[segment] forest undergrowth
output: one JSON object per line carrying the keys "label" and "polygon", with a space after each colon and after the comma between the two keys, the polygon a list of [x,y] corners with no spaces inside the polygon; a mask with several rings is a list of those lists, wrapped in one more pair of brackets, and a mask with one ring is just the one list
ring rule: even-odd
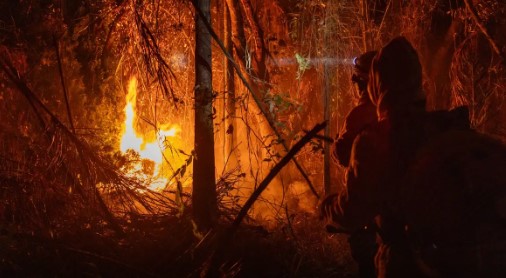
{"label": "forest undergrowth", "polygon": [[[207,270],[212,249],[198,245],[201,243],[193,234],[191,223],[186,215],[181,218],[167,216],[161,217],[151,217],[145,216],[124,225],[125,234],[120,236],[108,227],[84,229],[72,233],[68,232],[52,239],[41,237],[36,234],[11,233],[4,229],[0,238],[2,244],[1,277],[191,277],[198,277]],[[226,277],[356,277],[356,267],[350,255],[345,235],[329,235],[321,227],[321,223],[312,215],[298,215],[293,217],[291,225],[268,231],[260,225],[247,224],[242,226],[231,241],[223,257],[224,261],[220,265],[220,273]],[[222,230],[230,224],[223,224]]]}

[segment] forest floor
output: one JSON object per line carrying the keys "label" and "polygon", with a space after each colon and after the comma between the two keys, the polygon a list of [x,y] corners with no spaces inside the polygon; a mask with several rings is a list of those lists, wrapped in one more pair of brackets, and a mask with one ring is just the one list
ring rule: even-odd
{"label": "forest floor", "polygon": [[220,246],[220,242],[206,245],[194,235],[189,217],[178,218],[171,216],[138,218],[124,226],[125,234],[120,236],[105,227],[101,230],[91,228],[47,237],[41,237],[34,234],[14,234],[5,229],[0,232],[0,277],[198,277],[208,269],[216,249],[223,253],[220,257],[219,272],[222,277],[356,277],[356,266],[351,257],[345,235],[325,233],[321,222],[312,214],[299,214],[292,217],[290,223],[268,230],[261,225],[243,224],[225,246]]}

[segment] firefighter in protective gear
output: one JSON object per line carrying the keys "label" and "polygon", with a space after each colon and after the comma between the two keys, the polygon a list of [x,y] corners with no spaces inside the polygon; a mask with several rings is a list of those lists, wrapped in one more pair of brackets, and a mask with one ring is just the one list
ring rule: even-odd
{"label": "firefighter in protective gear", "polygon": [[[344,167],[348,167],[353,142],[359,133],[371,125],[377,122],[376,108],[369,99],[369,95],[367,91],[367,85],[369,77],[369,70],[373,59],[378,51],[369,51],[354,59],[354,72],[352,76],[352,81],[354,85],[358,103],[347,115],[341,130],[333,145],[332,156],[334,161]],[[352,256],[358,266],[359,276],[363,278],[370,277],[375,277],[374,257],[377,249],[376,238],[376,233],[374,227],[374,223],[372,223],[349,233],[348,240]],[[329,223],[327,231],[332,231],[332,223]]]}
{"label": "firefighter in protective gear", "polygon": [[335,162],[345,167],[349,166],[349,161],[353,142],[357,135],[368,126],[376,122],[377,121],[376,108],[372,103],[367,92],[367,86],[369,78],[369,70],[373,59],[377,52],[375,51],[369,51],[354,59],[354,73],[352,76],[352,81],[355,86],[358,98],[358,104],[347,115],[341,130],[333,145],[332,157]]}
{"label": "firefighter in protective gear", "polygon": [[323,202],[322,211],[342,229],[350,231],[368,223],[373,217],[376,221],[380,240],[375,262],[378,277],[504,277],[506,272],[506,173],[503,168],[506,163],[506,147],[500,142],[469,129],[468,111],[465,106],[449,111],[426,112],[423,92],[421,88],[421,67],[416,52],[405,38],[398,37],[385,46],[373,60],[368,87],[371,100],[377,107],[378,123],[361,132],[354,141],[346,181],[346,190],[338,195]]}
{"label": "firefighter in protective gear", "polygon": [[375,108],[378,121],[360,132],[353,142],[349,166],[346,173],[346,189],[338,195],[328,197],[322,204],[321,210],[327,219],[331,219],[340,229],[353,232],[375,220],[378,230],[378,249],[375,259],[376,273],[378,277],[419,277],[419,273],[405,232],[404,221],[397,199],[402,185],[399,178],[419,141],[417,137],[419,129],[407,131],[406,126],[412,126],[425,112],[425,103],[422,88],[422,72],[417,53],[405,38],[398,37],[383,47],[373,59],[368,85],[369,96]]}

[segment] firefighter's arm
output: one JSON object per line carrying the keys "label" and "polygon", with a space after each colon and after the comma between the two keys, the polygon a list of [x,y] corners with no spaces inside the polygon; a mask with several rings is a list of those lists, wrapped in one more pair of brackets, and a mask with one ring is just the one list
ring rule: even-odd
{"label": "firefighter's arm", "polygon": [[362,130],[363,126],[359,124],[362,119],[358,118],[359,110],[356,108],[347,115],[341,130],[332,147],[332,157],[335,162],[345,167],[348,167],[350,159],[352,146],[355,139],[359,132]]}
{"label": "firefighter's arm", "polygon": [[353,142],[354,137],[350,136],[350,134],[348,133],[344,133],[343,135],[336,139],[332,147],[332,157],[335,163],[340,165],[344,167],[348,167],[349,165],[350,154]]}
{"label": "firefighter's arm", "polygon": [[353,144],[350,164],[346,174],[346,188],[339,194],[327,197],[331,200],[324,200],[322,207],[322,213],[325,213],[327,223],[332,222],[336,229],[340,230],[353,231],[367,225],[378,214],[379,182],[381,176],[382,166],[380,154],[373,135],[369,134],[358,136]]}

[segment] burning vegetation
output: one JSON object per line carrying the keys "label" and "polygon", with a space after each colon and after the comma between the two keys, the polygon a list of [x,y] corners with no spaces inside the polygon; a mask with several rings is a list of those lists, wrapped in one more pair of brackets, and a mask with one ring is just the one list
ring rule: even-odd
{"label": "burning vegetation", "polygon": [[[147,187],[152,190],[159,191],[163,190],[169,186],[169,177],[173,173],[175,168],[179,168],[185,162],[180,158],[183,153],[181,144],[182,142],[181,138],[177,138],[181,132],[180,127],[176,124],[171,125],[167,124],[162,124],[158,127],[155,126],[151,131],[143,133],[138,132],[135,127],[139,120],[136,114],[137,86],[137,79],[133,76],[128,83],[128,93],[126,97],[124,130],[122,130],[119,149],[124,154],[129,154],[133,156],[138,156],[138,160],[121,169],[129,176],[138,178],[142,177]],[[173,152],[179,150],[182,154]],[[176,146],[176,140],[178,144],[181,146]]]}
{"label": "burning vegetation", "polygon": [[428,110],[440,110],[468,105],[472,128],[497,140],[506,141],[505,109],[506,5],[502,1],[442,0],[391,1],[375,0],[340,1],[314,0],[239,0],[191,1],[89,0],[13,0],[0,3],[0,276],[183,276],[216,275],[246,277],[356,277],[358,267],[352,259],[345,234],[326,234],[316,208],[324,195],[342,190],[345,170],[330,161],[330,146],[356,99],[351,79],[354,58],[368,50],[379,49],[390,39],[401,34],[413,42],[422,63]]}

